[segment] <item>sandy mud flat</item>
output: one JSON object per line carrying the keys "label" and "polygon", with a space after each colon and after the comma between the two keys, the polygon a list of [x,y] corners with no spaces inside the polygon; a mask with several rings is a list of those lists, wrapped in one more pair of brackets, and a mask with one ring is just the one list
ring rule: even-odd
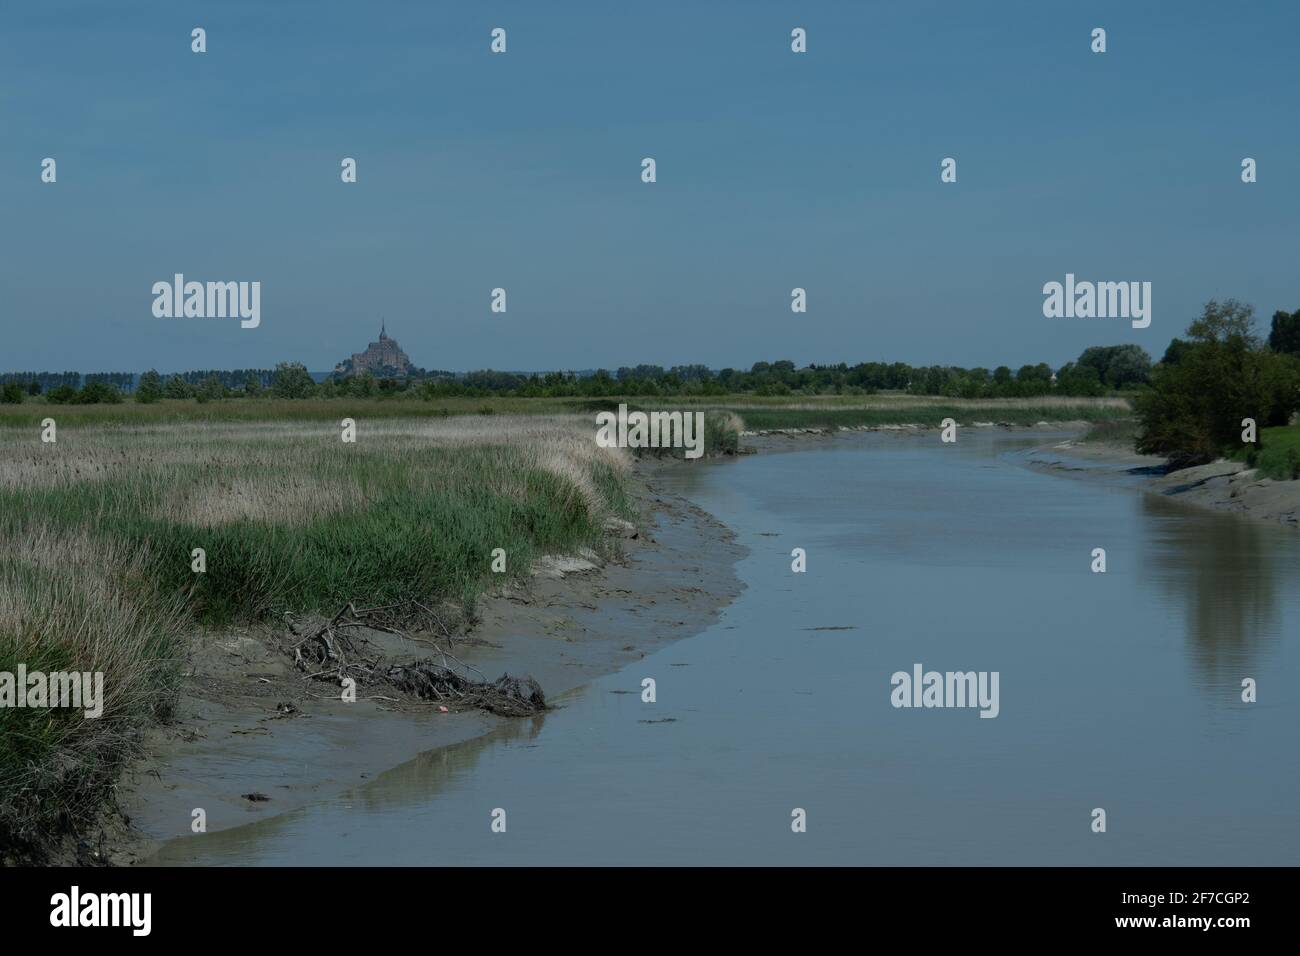
{"label": "sandy mud flat", "polygon": [[1142,490],[1196,506],[1300,528],[1300,481],[1278,481],[1264,477],[1241,462],[1225,460],[1170,472],[1164,471],[1164,461],[1161,457],[1140,455],[1125,447],[1102,442],[1088,442],[1072,439],[1035,450],[1028,461],[1032,467],[1080,478],[1134,479]]}

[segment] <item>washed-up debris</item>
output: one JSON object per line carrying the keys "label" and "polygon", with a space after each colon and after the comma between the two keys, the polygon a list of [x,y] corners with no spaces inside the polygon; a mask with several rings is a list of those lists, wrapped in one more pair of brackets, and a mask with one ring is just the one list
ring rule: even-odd
{"label": "washed-up debris", "polygon": [[252,802],[263,802],[268,801],[272,798],[265,794],[257,792],[241,794],[242,798]]}
{"label": "washed-up debris", "polygon": [[383,672],[384,679],[391,685],[408,694],[423,700],[448,701],[485,710],[502,716],[528,716],[546,709],[545,698],[539,684],[532,677],[516,678],[504,674],[494,682],[479,681],[468,678],[447,667],[425,660],[406,665],[393,665]]}
{"label": "washed-up debris", "polygon": [[[339,684],[350,677],[358,687],[388,685],[416,699],[464,708],[472,707],[503,716],[530,716],[545,710],[547,706],[541,686],[531,677],[516,678],[506,674],[491,682],[476,668],[461,661],[436,642],[408,634],[394,623],[406,616],[417,616],[411,607],[396,605],[358,610],[351,601],[329,621],[317,627],[292,645],[295,666],[311,678]],[[360,631],[366,629],[388,633],[432,647],[438,658],[423,658],[407,662],[388,660]],[[406,602],[436,620],[450,646],[451,634],[432,611],[417,602]]]}

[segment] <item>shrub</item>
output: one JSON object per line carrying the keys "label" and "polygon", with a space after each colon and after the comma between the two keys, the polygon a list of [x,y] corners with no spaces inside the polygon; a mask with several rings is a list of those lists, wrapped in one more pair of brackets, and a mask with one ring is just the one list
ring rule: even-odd
{"label": "shrub", "polygon": [[295,399],[308,397],[316,391],[316,386],[305,366],[300,363],[286,363],[277,364],[273,378],[272,389],[278,397]]}
{"label": "shrub", "polygon": [[95,381],[87,383],[76,396],[75,404],[117,404],[123,402],[123,396],[116,386],[108,383]]}
{"label": "shrub", "polygon": [[158,402],[163,397],[163,389],[160,374],[155,370],[149,370],[141,375],[134,397],[136,402],[146,404]]}

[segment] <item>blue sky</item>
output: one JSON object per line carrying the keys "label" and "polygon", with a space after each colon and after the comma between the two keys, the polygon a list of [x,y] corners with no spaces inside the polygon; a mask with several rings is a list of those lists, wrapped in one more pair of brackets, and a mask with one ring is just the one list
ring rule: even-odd
{"label": "blue sky", "polygon": [[[358,2],[76,2],[9,0],[0,15],[0,370],[121,370],[262,367],[293,359],[324,370],[376,336],[381,317],[417,365],[433,368],[581,368],[646,363],[747,367],[756,360],[1060,365],[1090,345],[1137,341],[1158,357],[1210,296],[1254,302],[1264,324],[1275,309],[1300,309],[1300,87],[1295,50],[1300,8],[1296,3],[836,2]],[[1041,287],[1070,271],[1081,279],[1153,282],[1153,324],[1141,331],[1122,320],[1044,318]],[[260,280],[262,326],[243,330],[235,320],[155,319],[150,287],[180,271],[193,280]],[[341,157],[358,159],[359,183],[340,182]],[[809,53],[790,52],[792,27],[808,29]],[[508,30],[508,53],[489,53],[489,31]],[[939,162],[957,158],[958,183],[939,183]],[[489,291],[507,288],[508,313],[489,312]],[[808,289],[809,312],[789,311],[792,287]],[[190,52],[192,27],[207,29],[208,53]],[[640,182],[642,157],[657,159],[658,183]],[[40,183],[40,161],[57,159],[58,183]],[[1090,52],[1090,30],[1107,29],[1108,53]],[[1259,182],[1241,183],[1240,161],[1258,160]]]}

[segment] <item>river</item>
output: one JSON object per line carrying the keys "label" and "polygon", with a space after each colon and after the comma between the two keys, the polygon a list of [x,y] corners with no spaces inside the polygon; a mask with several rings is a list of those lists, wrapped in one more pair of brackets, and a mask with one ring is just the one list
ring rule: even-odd
{"label": "river", "polygon": [[[1300,855],[1300,764],[1295,737],[1300,721],[1300,534],[1139,493],[1132,481],[1072,480],[1025,467],[1027,450],[1046,438],[971,428],[952,446],[926,435],[854,434],[732,460],[681,466],[667,480],[736,531],[750,551],[737,570],[749,587],[713,627],[558,699],[547,715],[411,761],[338,798],[235,829],[172,841],[150,862],[222,864],[993,864],[1293,864]],[[891,674],[924,670],[998,672],[998,714],[989,720],[971,708],[895,708]],[[1257,681],[1258,702],[1242,702],[1242,679]],[[1107,573],[1091,572],[1094,548],[1106,549]],[[807,572],[791,572],[793,548],[806,550]],[[642,702],[642,679],[655,679],[656,702]],[[1093,832],[1094,808],[1105,809],[1106,831]],[[806,813],[806,832],[792,832],[795,808]],[[505,833],[491,829],[496,809],[505,810]]]}

